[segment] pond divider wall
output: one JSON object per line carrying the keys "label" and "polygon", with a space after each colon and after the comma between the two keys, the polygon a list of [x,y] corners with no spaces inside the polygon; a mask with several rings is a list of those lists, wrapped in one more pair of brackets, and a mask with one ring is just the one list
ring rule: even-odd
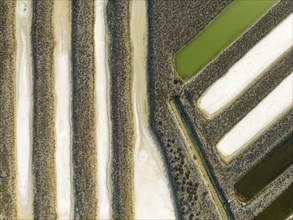
{"label": "pond divider wall", "polygon": [[86,1],[73,0],[72,3],[72,98],[72,111],[73,143],[73,147],[74,185],[75,204],[74,205],[74,218],[95,219],[97,214],[97,176],[96,121],[96,109],[95,96],[95,78],[94,29],[95,19],[94,8],[95,0],[84,0]]}
{"label": "pond divider wall", "polygon": [[15,219],[17,216],[16,209],[17,211],[16,200],[16,166],[15,135],[15,118],[16,114],[15,109],[15,59],[16,55],[15,22],[15,1],[4,1],[0,1],[0,23],[1,27],[0,36],[0,219]]}
{"label": "pond divider wall", "polygon": [[128,0],[109,0],[106,10],[106,23],[108,31],[109,43],[108,47],[110,52],[108,52],[110,79],[110,92],[112,131],[111,137],[112,147],[111,174],[112,196],[112,219],[134,219],[133,202],[133,192],[134,188],[133,184],[134,168],[133,160],[134,144],[134,124],[132,102],[132,96],[131,92],[132,86],[131,48],[130,43],[130,33],[129,20],[130,22],[129,4],[130,4]]}
{"label": "pond divider wall", "polygon": [[55,131],[54,126],[55,112],[54,107],[55,103],[54,94],[54,88],[55,78],[53,68],[54,39],[52,18],[53,10],[53,1],[33,1],[32,33],[33,81],[34,102],[33,107],[33,141],[32,158],[33,172],[34,194],[34,216],[38,219],[46,219],[57,218],[56,207],[56,190],[55,157]]}

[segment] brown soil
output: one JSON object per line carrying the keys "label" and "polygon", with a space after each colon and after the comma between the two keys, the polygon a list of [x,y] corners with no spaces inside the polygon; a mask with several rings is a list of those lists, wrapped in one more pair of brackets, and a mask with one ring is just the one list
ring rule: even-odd
{"label": "brown soil", "polygon": [[35,218],[42,219],[53,219],[57,217],[56,212],[56,197],[55,164],[55,150],[54,109],[54,80],[53,63],[54,41],[52,21],[53,1],[33,1],[32,37],[33,65],[34,102],[33,117],[33,154],[32,158],[33,164],[34,196],[34,212]]}
{"label": "brown soil", "polygon": [[72,98],[72,116],[73,138],[74,193],[75,197],[74,214],[75,218],[82,219],[95,219],[97,211],[97,165],[96,135],[95,80],[94,38],[94,24],[95,20],[94,9],[94,0],[81,1],[75,0],[72,3]]}
{"label": "brown soil", "polygon": [[0,1],[0,25],[1,29],[0,34],[0,219],[15,219],[17,215],[16,210],[16,165],[15,158],[16,160],[15,143],[15,58],[16,54],[15,25],[15,1]]}
{"label": "brown soil", "polygon": [[132,79],[130,42],[129,21],[129,0],[124,0],[122,1],[109,1],[106,11],[107,15],[107,20],[109,39],[109,61],[111,88],[110,88],[112,131],[112,172],[111,176],[112,182],[112,215],[113,219],[133,219],[133,175],[134,171],[133,162],[134,140],[134,126],[131,95]]}

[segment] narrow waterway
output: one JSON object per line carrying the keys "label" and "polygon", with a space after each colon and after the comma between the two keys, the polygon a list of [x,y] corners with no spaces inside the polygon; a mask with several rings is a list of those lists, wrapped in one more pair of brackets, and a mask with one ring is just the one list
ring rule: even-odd
{"label": "narrow waterway", "polygon": [[55,87],[55,123],[56,145],[55,159],[56,167],[57,211],[58,219],[73,219],[73,181],[72,152],[72,145],[71,114],[71,34],[71,1],[60,1],[56,0],[54,3],[54,15],[53,15],[55,43],[54,54]]}
{"label": "narrow waterway", "polygon": [[148,119],[147,92],[146,66],[147,46],[147,26],[146,1],[137,1],[133,0],[130,4],[131,9],[130,10],[131,16],[130,27],[132,48],[133,76],[133,108],[135,119],[135,133],[136,139],[134,155],[134,197],[135,205],[134,212],[136,219],[175,219],[175,213],[169,185],[162,157],[154,140],[151,133]]}
{"label": "narrow waterway", "polygon": [[111,189],[109,180],[110,170],[110,147],[111,149],[110,140],[110,124],[109,105],[110,101],[109,94],[109,77],[107,69],[107,59],[106,61],[107,53],[107,45],[105,25],[105,8],[107,4],[107,0],[100,1],[95,1],[95,60],[96,76],[95,80],[96,106],[97,106],[96,113],[97,115],[96,120],[97,128],[96,126],[97,144],[97,181],[98,185],[97,190],[98,206],[97,215],[98,219],[111,219],[111,204],[110,200],[111,196]]}
{"label": "narrow waterway", "polygon": [[32,114],[33,96],[32,72],[31,39],[30,35],[31,31],[32,9],[32,2],[28,0],[29,1],[16,1],[16,36],[17,44],[16,67],[16,135],[17,166],[17,211],[19,219],[33,219],[33,195],[32,172]]}
{"label": "narrow waterway", "polygon": [[190,125],[190,123],[186,117],[186,114],[180,101],[177,96],[170,102],[170,106],[173,111],[174,115],[176,118],[179,125],[180,126],[188,144],[195,149],[193,151],[198,159],[196,164],[198,165],[199,170],[203,176],[205,180],[207,187],[209,190],[219,213],[223,219],[234,220],[234,217],[231,211],[230,206],[216,178],[215,177],[213,172],[209,163],[206,159],[203,154],[202,146],[196,133]]}

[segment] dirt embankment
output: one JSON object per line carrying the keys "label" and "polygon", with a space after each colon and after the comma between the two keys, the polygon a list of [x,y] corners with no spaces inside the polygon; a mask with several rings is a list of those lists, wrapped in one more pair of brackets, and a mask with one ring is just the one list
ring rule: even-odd
{"label": "dirt embankment", "polygon": [[0,29],[1,27],[0,36],[0,159],[0,219],[15,219],[17,214],[16,211],[16,185],[15,142],[15,55],[16,48],[15,31],[15,1],[0,1]]}
{"label": "dirt embankment", "polygon": [[42,219],[49,219],[56,218],[56,196],[55,165],[54,161],[55,151],[55,141],[54,120],[55,116],[54,105],[54,77],[53,64],[54,42],[53,27],[52,23],[53,1],[33,1],[33,8],[32,31],[33,69],[34,98],[33,119],[33,154],[32,158],[33,164],[34,194],[34,212],[35,218]]}
{"label": "dirt embankment", "polygon": [[72,94],[73,98],[72,103],[72,116],[73,138],[73,155],[74,177],[74,187],[75,201],[74,214],[75,218],[90,219],[95,219],[97,211],[97,195],[96,190],[97,180],[96,140],[95,87],[95,68],[94,45],[94,26],[95,22],[94,7],[94,0],[81,1],[75,0],[72,3]]}
{"label": "dirt embankment", "polygon": [[132,82],[131,57],[130,52],[129,9],[129,0],[124,0],[122,1],[109,1],[106,9],[108,33],[109,35],[109,65],[111,86],[110,91],[112,130],[112,172],[111,176],[112,182],[112,206],[113,210],[112,215],[113,219],[133,219],[133,162],[134,140],[134,127],[131,92]]}

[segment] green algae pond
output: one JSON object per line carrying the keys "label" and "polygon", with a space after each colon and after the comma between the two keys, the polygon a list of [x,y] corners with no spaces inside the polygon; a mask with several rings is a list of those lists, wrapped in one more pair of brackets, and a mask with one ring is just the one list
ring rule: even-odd
{"label": "green algae pond", "polygon": [[236,194],[240,200],[246,202],[253,198],[259,192],[275,179],[287,169],[293,162],[293,135],[284,142],[275,147],[275,149],[271,152],[260,162],[240,179],[234,186],[234,189]]}
{"label": "green algae pond", "polygon": [[179,75],[185,82],[198,72],[220,53],[224,49],[243,34],[247,30],[271,8],[278,0],[235,0],[229,5],[206,27],[188,43],[175,54],[175,60],[176,70]]}

